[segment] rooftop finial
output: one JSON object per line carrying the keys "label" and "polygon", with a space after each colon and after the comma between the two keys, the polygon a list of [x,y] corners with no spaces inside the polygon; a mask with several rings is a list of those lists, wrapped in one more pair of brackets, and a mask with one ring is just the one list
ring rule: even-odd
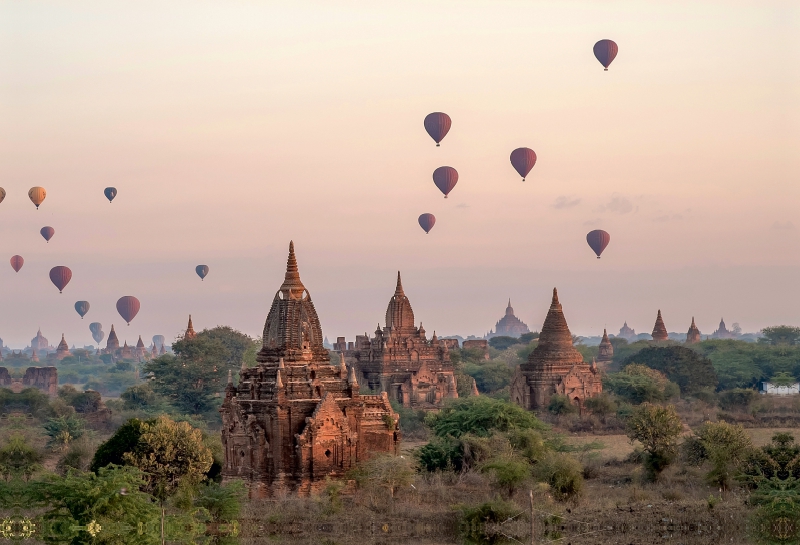
{"label": "rooftop finial", "polygon": [[290,241],[289,250],[289,254],[287,260],[287,265],[284,282],[280,288],[284,295],[291,299],[300,299],[305,289],[300,278],[297,262],[295,254],[293,241]]}
{"label": "rooftop finial", "polygon": [[560,304],[559,301],[557,291],[558,290],[554,287],[553,291],[553,295],[552,299],[551,306]]}
{"label": "rooftop finial", "polygon": [[354,389],[358,389],[359,385],[356,376],[354,366],[350,366],[349,370],[348,381],[350,387]]}
{"label": "rooftop finial", "polygon": [[395,294],[396,296],[400,296],[404,295],[404,291],[402,286],[401,279],[400,271],[398,271],[397,276],[397,282]]}

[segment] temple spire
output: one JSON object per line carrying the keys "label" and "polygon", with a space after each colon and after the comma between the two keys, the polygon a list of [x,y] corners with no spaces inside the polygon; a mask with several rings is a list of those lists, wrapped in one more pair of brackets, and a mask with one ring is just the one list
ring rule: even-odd
{"label": "temple spire", "polygon": [[348,378],[348,382],[351,388],[352,389],[357,392],[359,387],[355,372],[354,366],[350,366]]}
{"label": "temple spire", "polygon": [[187,328],[184,337],[184,339],[192,339],[196,337],[196,333],[193,327],[193,324],[191,315],[189,315],[189,318]]}
{"label": "temple spire", "polygon": [[560,305],[557,292],[557,290],[554,286],[553,293],[553,295],[551,304],[551,308],[554,308]]}
{"label": "temple spire", "polygon": [[295,254],[293,241],[290,241],[289,250],[289,254],[287,260],[287,265],[284,282],[281,286],[280,291],[289,299],[301,299],[305,288],[300,278],[298,266]]}
{"label": "temple spire", "polygon": [[400,271],[398,271],[397,276],[397,283],[396,287],[395,296],[405,296],[401,280],[401,276]]}

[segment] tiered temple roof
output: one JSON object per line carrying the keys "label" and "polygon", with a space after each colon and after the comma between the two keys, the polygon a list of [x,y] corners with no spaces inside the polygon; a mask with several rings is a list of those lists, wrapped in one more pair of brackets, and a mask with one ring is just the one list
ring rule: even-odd
{"label": "tiered temple roof", "polygon": [[504,336],[519,337],[524,334],[530,332],[528,326],[515,316],[513,308],[509,299],[507,308],[506,308],[504,317],[502,318],[496,323],[495,330],[490,332],[486,337],[491,338],[495,336]]}
{"label": "tiered temple roof", "polygon": [[701,341],[701,334],[695,323],[694,317],[692,317],[691,325],[687,333],[686,344],[693,344],[697,343]]}
{"label": "tiered temple roof", "polygon": [[659,308],[656,321],[652,333],[652,337],[653,341],[658,342],[664,341],[668,340],[668,333],[663,320],[660,309]]}

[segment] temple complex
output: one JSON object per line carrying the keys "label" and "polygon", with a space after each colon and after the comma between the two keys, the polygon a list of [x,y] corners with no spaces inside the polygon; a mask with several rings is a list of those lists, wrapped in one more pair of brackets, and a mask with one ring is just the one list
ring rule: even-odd
{"label": "temple complex", "polygon": [[513,402],[528,410],[541,410],[546,409],[553,395],[565,395],[581,409],[585,399],[599,395],[602,391],[601,374],[596,365],[585,363],[581,354],[574,348],[571,334],[566,321],[554,287],[551,305],[541,330],[537,346],[526,361],[516,369],[511,385],[511,398]]}
{"label": "temple complex", "polygon": [[439,340],[435,333],[429,341],[423,326],[416,327],[414,313],[408,298],[404,292],[399,271],[396,288],[386,310],[386,324],[383,329],[378,325],[373,338],[366,334],[357,336],[355,343],[344,352],[347,361],[352,362],[360,382],[371,390],[387,393],[390,400],[394,400],[406,407],[432,409],[440,405],[444,400],[458,397],[456,380],[447,344]]}
{"label": "temple complex", "polygon": [[285,279],[272,301],[263,332],[263,345],[257,356],[257,366],[241,369],[238,386],[234,386],[230,373],[221,410],[224,457],[223,479],[242,478],[248,486],[250,497],[257,498],[293,491],[305,495],[324,488],[326,477],[341,477],[356,464],[374,453],[397,453],[399,446],[399,417],[392,409],[387,394],[361,395],[355,367],[346,368],[344,358],[332,366],[328,350],[324,348],[320,322],[309,293],[300,279],[293,243],[290,243]]}
{"label": "temple complex", "polygon": [[725,319],[721,319],[718,329],[712,333],[711,337],[715,339],[732,339],[736,337],[731,331],[727,330],[724,320]]}
{"label": "temple complex", "polygon": [[664,323],[662,317],[660,309],[659,308],[656,321],[651,335],[654,342],[662,342],[668,340],[668,333]]}
{"label": "temple complex", "polygon": [[35,349],[38,353],[42,354],[42,353],[46,354],[54,350],[52,346],[50,346],[48,340],[44,338],[41,332],[41,329],[39,329],[36,336],[31,340],[31,349]]}
{"label": "temple complex", "polygon": [[634,329],[629,327],[626,321],[625,321],[617,336],[625,339],[629,341],[634,341],[637,336]]}
{"label": "temple complex", "polygon": [[608,337],[605,327],[603,335],[599,348],[599,353],[596,361],[600,365],[602,370],[606,371],[613,358],[614,350],[612,345]]}
{"label": "temple complex", "polygon": [[486,336],[486,340],[496,336],[508,336],[518,338],[522,335],[530,332],[528,326],[515,316],[514,311],[509,299],[508,305],[505,311],[505,315],[496,323],[495,330],[489,332]]}
{"label": "temple complex", "polygon": [[701,334],[699,330],[695,324],[695,320],[693,316],[691,325],[687,333],[686,344],[693,344],[697,343],[701,341]]}

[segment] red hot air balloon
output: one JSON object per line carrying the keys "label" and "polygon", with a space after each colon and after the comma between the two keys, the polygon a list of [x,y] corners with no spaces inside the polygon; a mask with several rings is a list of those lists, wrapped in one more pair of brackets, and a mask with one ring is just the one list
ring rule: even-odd
{"label": "red hot air balloon", "polygon": [[606,232],[602,230],[593,230],[586,235],[587,242],[592,249],[596,254],[598,259],[600,259],[601,254],[610,242],[610,235]]}
{"label": "red hot air balloon", "polygon": [[428,213],[424,213],[418,217],[419,225],[424,229],[427,235],[433,227],[436,221],[435,215]]}
{"label": "red hot air balloon", "polygon": [[124,296],[119,299],[116,304],[116,307],[119,313],[127,323],[129,325],[138,313],[140,309],[140,302],[136,297],[130,296]]}
{"label": "red hot air balloon", "polygon": [[67,266],[56,266],[50,270],[49,276],[54,285],[59,289],[59,293],[63,293],[63,290],[70,281],[72,276],[72,272]]}
{"label": "red hot air balloon", "polygon": [[522,181],[525,181],[526,177],[536,163],[537,159],[536,153],[531,148],[518,148],[511,152],[510,158],[511,164],[522,177]]}
{"label": "red hot air balloon", "polygon": [[54,228],[53,228],[49,226],[44,226],[40,231],[40,233],[47,242],[49,243],[49,241],[53,236],[55,232]]}
{"label": "red hot air balloon", "polygon": [[604,39],[599,41],[594,45],[593,50],[594,54],[597,59],[604,67],[604,71],[607,71],[609,66],[616,56],[618,52],[618,46],[613,40]]}
{"label": "red hot air balloon", "polygon": [[433,174],[433,179],[435,184],[440,190],[446,198],[458,182],[458,172],[453,168],[448,166],[444,166],[436,169]]}
{"label": "red hot air balloon", "polygon": [[15,272],[19,272],[19,271],[22,267],[24,263],[24,259],[20,256],[19,255],[15,255],[10,258],[10,263]]}
{"label": "red hot air balloon", "polygon": [[426,116],[424,120],[424,127],[427,132],[436,143],[436,146],[439,147],[440,143],[449,131],[451,126],[451,119],[447,114],[440,112],[434,112]]}

